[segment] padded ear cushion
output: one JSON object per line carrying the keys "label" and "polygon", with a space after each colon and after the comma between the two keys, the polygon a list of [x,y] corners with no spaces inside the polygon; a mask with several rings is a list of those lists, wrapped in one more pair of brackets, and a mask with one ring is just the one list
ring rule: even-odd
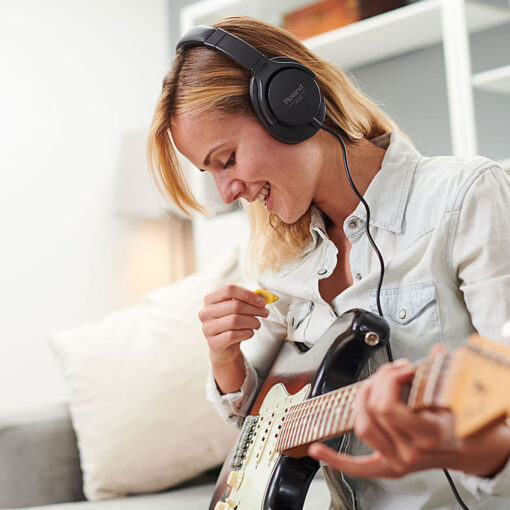
{"label": "padded ear cushion", "polygon": [[[261,81],[253,75],[250,82],[250,96],[253,108],[259,119],[270,134],[280,141],[291,144],[299,143],[313,136],[320,129],[312,119],[316,119],[321,125],[325,117],[325,105],[319,88],[312,74],[295,67],[286,67],[273,74],[269,80]],[[284,57],[276,57],[285,62],[291,62],[291,60]]]}

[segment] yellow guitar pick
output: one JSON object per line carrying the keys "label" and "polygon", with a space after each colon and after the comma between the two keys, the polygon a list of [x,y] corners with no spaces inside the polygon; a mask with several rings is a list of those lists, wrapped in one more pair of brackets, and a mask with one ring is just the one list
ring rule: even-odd
{"label": "yellow guitar pick", "polygon": [[258,289],[254,291],[255,293],[260,295],[265,298],[267,304],[273,303],[279,299],[279,296],[276,295],[272,293],[265,289]]}

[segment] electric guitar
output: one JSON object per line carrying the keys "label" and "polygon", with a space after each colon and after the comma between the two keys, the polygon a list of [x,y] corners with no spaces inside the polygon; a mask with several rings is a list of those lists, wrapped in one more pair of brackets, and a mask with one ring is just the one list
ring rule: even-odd
{"label": "electric guitar", "polygon": [[[338,448],[343,434],[352,431],[354,420],[353,398],[363,382],[356,382],[364,365],[373,352],[387,345],[389,334],[389,327],[384,319],[364,310],[357,309],[347,312],[337,319],[310,350],[289,341],[284,342],[245,420],[232,453],[227,459],[219,476],[209,510],[301,510],[311,482],[320,465],[306,454],[308,446],[315,441],[326,440],[331,447]],[[444,353],[419,363],[405,399],[412,410],[434,407],[449,408],[455,415],[455,434],[459,437],[468,436],[488,424],[504,418],[510,409],[510,400],[505,390],[508,386],[508,368],[510,364],[510,348],[483,339],[477,335],[472,335],[467,345],[450,354]]]}

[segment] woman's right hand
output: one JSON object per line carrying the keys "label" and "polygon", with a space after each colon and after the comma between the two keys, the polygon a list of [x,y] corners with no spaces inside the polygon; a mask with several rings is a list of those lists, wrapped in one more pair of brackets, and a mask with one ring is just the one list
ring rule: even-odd
{"label": "woman's right hand", "polygon": [[199,312],[198,316],[202,323],[202,329],[208,343],[210,351],[210,358],[213,364],[223,364],[233,362],[240,357],[240,342],[251,338],[254,334],[254,330],[260,328],[260,322],[257,316],[266,317],[270,314],[266,307],[266,302],[264,298],[250,290],[234,284],[228,284],[206,295],[204,299],[204,306]]}

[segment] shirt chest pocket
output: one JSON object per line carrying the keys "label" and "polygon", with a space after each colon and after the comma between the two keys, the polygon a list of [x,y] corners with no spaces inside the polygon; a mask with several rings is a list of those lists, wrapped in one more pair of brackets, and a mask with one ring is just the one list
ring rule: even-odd
{"label": "shirt chest pocket", "polygon": [[[381,289],[381,306],[384,317],[388,320],[390,327],[390,337],[392,348],[396,346],[395,358],[404,356],[413,359],[426,355],[430,346],[440,341],[440,329],[435,286],[433,281],[412,284],[396,288]],[[369,306],[371,311],[377,313],[376,290],[371,290],[369,294]]]}
{"label": "shirt chest pocket", "polygon": [[307,333],[311,318],[314,305],[313,301],[298,300],[291,302],[287,315],[287,338],[295,342],[301,342],[310,345],[310,339],[307,338]]}

